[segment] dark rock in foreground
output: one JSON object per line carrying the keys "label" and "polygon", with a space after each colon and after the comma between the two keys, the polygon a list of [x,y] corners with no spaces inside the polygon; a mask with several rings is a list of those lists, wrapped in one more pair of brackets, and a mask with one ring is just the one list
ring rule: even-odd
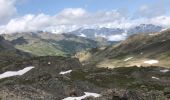
{"label": "dark rock in foreground", "polygon": [[[17,61],[17,60],[13,62],[2,68],[1,73],[8,71],[17,71],[29,66],[34,66],[34,68],[25,74],[21,76],[9,77],[11,78],[0,79],[0,99],[5,100],[61,100],[64,98],[72,96],[80,96],[84,95],[84,92],[89,92],[101,94],[102,96],[97,98],[89,97],[85,98],[85,100],[168,100],[170,93],[169,89],[170,85],[170,72],[163,73],[159,70],[166,69],[162,67],[153,67],[155,66],[149,67],[123,67],[112,69],[101,68],[89,67],[85,67],[81,65],[78,59],[52,56],[46,57],[39,57],[24,59]],[[63,75],[59,74],[62,71],[66,71],[68,70],[72,70],[72,72]],[[156,79],[152,77],[158,78]]]}

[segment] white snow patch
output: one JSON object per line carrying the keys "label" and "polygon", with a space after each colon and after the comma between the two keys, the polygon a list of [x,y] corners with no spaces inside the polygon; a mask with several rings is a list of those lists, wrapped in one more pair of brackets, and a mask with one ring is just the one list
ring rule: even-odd
{"label": "white snow patch", "polygon": [[166,28],[165,28],[160,31],[161,32],[166,31],[168,29]]}
{"label": "white snow patch", "polygon": [[165,70],[161,70],[159,71],[165,73],[169,71],[168,69],[163,69]]}
{"label": "white snow patch", "polygon": [[155,64],[160,62],[157,60],[147,60],[149,61],[144,61],[144,63],[148,64],[152,64],[150,65]]}
{"label": "white snow patch", "polygon": [[101,96],[102,95],[95,93],[85,92],[84,91],[85,95],[78,97],[69,97],[62,99],[65,100],[81,100],[87,97],[91,96],[96,98]]}
{"label": "white snow patch", "polygon": [[127,61],[133,59],[133,57],[128,57],[130,58],[127,58],[123,61]]}
{"label": "white snow patch", "polygon": [[162,40],[162,42],[165,42],[167,40]]}
{"label": "white snow patch", "polygon": [[1,79],[14,76],[20,76],[24,74],[34,68],[33,66],[29,66],[31,67],[27,67],[21,70],[17,71],[9,71],[5,72],[2,74],[0,74],[0,79]]}
{"label": "white snow patch", "polygon": [[52,62],[48,62],[48,65],[52,64],[50,63]]}
{"label": "white snow patch", "polygon": [[70,70],[66,71],[61,71],[59,74],[63,75],[66,74],[73,72],[71,71],[73,70]]}
{"label": "white snow patch", "polygon": [[139,64],[135,65],[138,67],[141,67],[141,65]]}
{"label": "white snow patch", "polygon": [[155,36],[160,34],[162,33],[153,33],[149,34],[149,36]]}
{"label": "white snow patch", "polygon": [[148,34],[151,36],[157,35],[154,33],[152,34]]}
{"label": "white snow patch", "polygon": [[143,52],[141,52],[140,55],[143,55]]}
{"label": "white snow patch", "polygon": [[100,37],[107,38],[107,36],[103,34],[99,34],[95,33],[95,38]]}
{"label": "white snow patch", "polygon": [[56,45],[56,43],[51,43],[54,45]]}
{"label": "white snow patch", "polygon": [[152,76],[152,80],[153,79],[159,80],[159,78]]}
{"label": "white snow patch", "polygon": [[84,34],[82,33],[79,35],[77,36],[84,37],[88,37]]}

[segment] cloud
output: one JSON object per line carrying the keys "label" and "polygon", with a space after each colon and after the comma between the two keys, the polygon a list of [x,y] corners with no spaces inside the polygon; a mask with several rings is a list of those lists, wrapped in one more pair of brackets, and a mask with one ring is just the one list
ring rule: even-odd
{"label": "cloud", "polygon": [[59,13],[59,15],[65,17],[65,16],[74,17],[80,17],[85,16],[87,12],[85,12],[87,11],[81,8],[67,8],[65,9]]}
{"label": "cloud", "polygon": [[112,35],[106,38],[110,41],[121,41],[126,39],[127,38],[127,34],[125,33],[122,34]]}
{"label": "cloud", "polygon": [[[3,25],[0,26],[0,33],[5,33],[24,32],[37,31],[42,30],[47,31],[51,31],[54,33],[60,33],[69,32],[82,27],[89,28],[105,27],[108,28],[125,28],[125,29],[136,26],[142,24],[151,24],[163,26],[167,28],[168,27],[170,27],[170,20],[170,16],[162,16],[158,14],[157,16],[147,17],[142,17],[134,19],[130,19],[120,12],[118,10],[102,11],[93,12],[89,12],[82,8],[67,8],[65,9],[53,16],[44,14],[43,13],[35,15],[33,14],[28,14],[20,17],[14,18],[11,19],[7,24]],[[119,36],[114,36],[110,37],[110,40],[114,39],[112,38],[117,38],[121,40],[121,39],[125,37],[126,36],[120,35],[121,36],[117,35]],[[146,6],[144,6],[140,9],[144,11],[147,9],[150,9]]]}
{"label": "cloud", "polygon": [[15,0],[0,0],[0,21],[1,19],[0,24],[1,24],[7,21],[8,20],[17,13],[17,10],[15,6]]}
{"label": "cloud", "polygon": [[131,20],[126,20],[126,24],[129,24],[130,27],[132,27],[142,24],[151,24],[164,27],[166,28],[170,28],[170,22],[169,24],[170,20],[170,16],[162,15],[163,16],[158,16],[150,18],[146,18],[142,17],[143,18],[138,18]]}
{"label": "cloud", "polygon": [[42,13],[42,14],[35,15],[29,14],[22,17],[14,18],[9,21],[6,25],[0,26],[1,32],[11,33],[16,32],[24,32],[42,30],[50,31],[52,30],[59,33],[63,32],[67,32],[81,27],[91,27],[103,25],[107,23],[114,22],[114,21],[122,19],[123,17],[119,12],[115,10],[109,11],[100,11],[93,13],[88,12],[84,9],[80,8],[68,8],[63,10],[57,14],[53,16],[47,15]]}
{"label": "cloud", "polygon": [[24,32],[31,31],[44,30],[42,29],[51,25],[50,23],[52,23],[51,17],[47,15],[41,14],[37,15],[37,16],[29,14],[27,15],[26,15],[22,17],[17,18],[10,20],[8,24],[0,27],[2,33],[3,32],[11,33],[16,32]]}
{"label": "cloud", "polygon": [[157,16],[159,17],[152,18],[150,19],[150,23],[154,23],[153,24],[162,26],[168,28],[170,28],[170,16]]}
{"label": "cloud", "polygon": [[138,15],[140,17],[145,17],[150,18],[160,16],[165,15],[167,11],[167,8],[165,0],[158,0],[156,1],[155,2],[155,3],[151,5],[146,5],[148,4],[144,5],[141,5],[135,14],[136,15]]}
{"label": "cloud", "polygon": [[61,24],[65,24],[70,25],[68,24],[83,25],[88,25],[93,24],[91,25],[97,24],[113,21],[118,20],[116,19],[121,19],[123,17],[117,10],[107,11],[100,11],[92,13],[88,12],[84,9],[80,8],[69,8],[65,9],[58,14],[57,14],[55,18],[60,21],[57,23]]}
{"label": "cloud", "polygon": [[144,5],[140,7],[139,11],[139,15],[143,17],[153,17],[163,15],[165,12],[164,8],[160,7],[150,7],[146,5]]}

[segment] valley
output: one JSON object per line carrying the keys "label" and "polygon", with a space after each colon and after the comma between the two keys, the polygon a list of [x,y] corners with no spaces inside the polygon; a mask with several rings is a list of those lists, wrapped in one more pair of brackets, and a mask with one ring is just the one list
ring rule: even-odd
{"label": "valley", "polygon": [[[170,33],[169,29],[161,32],[152,33],[153,35],[147,33],[130,35],[126,40],[117,43],[104,46],[97,43],[97,41],[76,36],[69,34],[56,35],[44,33],[28,33],[22,34],[16,33],[11,35],[5,34],[1,35],[0,47],[1,45],[0,70],[0,99],[5,100],[75,100],[124,100],[168,100],[170,97],[170,80],[169,56],[170,43],[169,45]],[[61,41],[63,41],[64,45],[61,50]],[[64,54],[68,53],[67,56]],[[51,45],[44,45],[49,44]]]}
{"label": "valley", "polygon": [[0,100],[170,100],[170,5],[170,0],[0,0]]}

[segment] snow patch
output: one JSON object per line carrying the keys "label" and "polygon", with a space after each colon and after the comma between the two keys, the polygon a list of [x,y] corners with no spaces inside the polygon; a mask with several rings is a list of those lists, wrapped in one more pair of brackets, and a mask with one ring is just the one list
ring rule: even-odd
{"label": "snow patch", "polygon": [[62,99],[65,100],[81,100],[87,97],[91,96],[96,98],[101,96],[102,95],[95,93],[85,92],[84,91],[85,95],[78,97],[69,97]]}
{"label": "snow patch", "polygon": [[127,58],[123,61],[127,61],[133,59],[133,57],[128,57],[130,58]]}
{"label": "snow patch", "polygon": [[106,35],[102,34],[99,34],[95,33],[95,38],[100,37],[107,38]]}
{"label": "snow patch", "polygon": [[161,32],[166,31],[168,29],[166,28],[165,28],[160,31]]}
{"label": "snow patch", "polygon": [[82,33],[79,35],[77,36],[84,37],[88,37],[84,34]]}
{"label": "snow patch", "polygon": [[66,71],[61,71],[59,74],[63,75],[66,74],[73,72],[71,71],[73,70],[70,70]]}
{"label": "snow patch", "polygon": [[2,74],[0,74],[0,79],[1,79],[14,76],[20,76],[26,73],[35,67],[31,66],[29,67],[27,67],[21,70],[17,71],[9,71],[5,72]]}
{"label": "snow patch", "polygon": [[155,33],[153,33],[148,35],[153,36],[158,35]]}
{"label": "snow patch", "polygon": [[152,76],[152,79],[161,80],[159,78]]}
{"label": "snow patch", "polygon": [[154,33],[148,34],[151,36],[156,36],[162,33],[157,32],[159,33]]}
{"label": "snow patch", "polygon": [[167,40],[162,40],[162,42],[165,42]]}
{"label": "snow patch", "polygon": [[48,62],[48,65],[52,64],[50,63],[52,62]]}
{"label": "snow patch", "polygon": [[141,65],[139,64],[135,65],[138,67],[141,67]]}
{"label": "snow patch", "polygon": [[159,71],[165,73],[169,71],[168,69],[163,69],[165,70],[161,70]]}
{"label": "snow patch", "polygon": [[148,64],[152,64],[150,65],[155,64],[160,62],[157,60],[147,60],[149,61],[144,61],[144,63]]}

